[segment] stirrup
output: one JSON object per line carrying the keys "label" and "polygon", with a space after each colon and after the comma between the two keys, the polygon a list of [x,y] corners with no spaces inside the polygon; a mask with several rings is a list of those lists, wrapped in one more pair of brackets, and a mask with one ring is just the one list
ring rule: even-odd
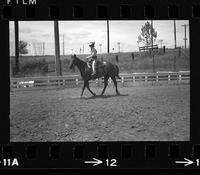
{"label": "stirrup", "polygon": [[92,79],[96,79],[96,73],[92,73],[91,75]]}

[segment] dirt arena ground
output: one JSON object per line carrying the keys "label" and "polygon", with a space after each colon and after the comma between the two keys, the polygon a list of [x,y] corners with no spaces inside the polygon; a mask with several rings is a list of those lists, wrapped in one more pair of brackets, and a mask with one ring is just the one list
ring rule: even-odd
{"label": "dirt arena ground", "polygon": [[[79,98],[81,88],[69,88],[46,90],[20,91],[11,93],[10,98],[10,141],[28,142],[31,141],[37,142],[56,141],[189,141],[190,137],[190,84],[185,85],[144,86],[126,87],[118,87],[122,96],[116,96],[114,89],[111,85],[106,89],[105,96],[93,98],[86,89],[84,93],[84,98]],[[100,94],[102,88],[90,87],[95,93]]]}

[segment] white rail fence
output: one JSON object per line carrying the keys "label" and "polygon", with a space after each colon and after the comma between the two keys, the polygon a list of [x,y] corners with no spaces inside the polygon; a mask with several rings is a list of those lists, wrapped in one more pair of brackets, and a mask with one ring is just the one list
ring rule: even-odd
{"label": "white rail fence", "polygon": [[[11,89],[20,88],[40,87],[47,86],[70,86],[75,87],[73,86],[78,86],[83,83],[83,81],[79,75],[69,75],[67,76],[62,76],[42,77],[36,77],[16,78],[11,78],[10,81],[10,85]],[[160,82],[164,81],[171,82],[177,82],[177,84],[179,84],[184,81],[190,82],[190,71],[180,71],[178,72],[166,72],[146,73],[121,73],[120,75],[121,79],[117,79],[118,82],[122,82],[121,83],[123,87],[126,83],[149,82]],[[104,81],[102,77],[101,79],[97,79],[89,82],[94,83],[95,83],[99,85]],[[111,83],[111,79],[109,79],[109,83]]]}

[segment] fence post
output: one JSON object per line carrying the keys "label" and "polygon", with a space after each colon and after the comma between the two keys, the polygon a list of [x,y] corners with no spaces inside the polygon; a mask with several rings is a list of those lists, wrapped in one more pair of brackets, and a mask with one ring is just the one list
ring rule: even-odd
{"label": "fence post", "polygon": [[78,86],[78,79],[76,77],[76,86]]}
{"label": "fence post", "polygon": [[66,80],[63,76],[63,84],[65,87],[66,83]]}
{"label": "fence post", "polygon": [[181,82],[181,78],[182,78],[181,74],[179,74],[179,85]]}
{"label": "fence post", "polygon": [[179,72],[177,72],[177,78],[176,76],[177,81],[177,85],[179,85]]}
{"label": "fence post", "polygon": [[117,54],[116,56],[116,63],[118,64],[119,61],[118,56]]}
{"label": "fence post", "polygon": [[124,79],[123,75],[121,79],[122,87],[124,86]]}
{"label": "fence post", "polygon": [[170,80],[170,73],[168,76],[168,83]]}
{"label": "fence post", "polygon": [[145,76],[145,82],[147,82],[148,78],[149,77]]}
{"label": "fence post", "polygon": [[133,74],[133,83],[135,83],[135,76]]}
{"label": "fence post", "polygon": [[131,54],[132,60],[132,64],[133,66],[134,58],[134,53]]}
{"label": "fence post", "polygon": [[156,73],[156,81],[158,84],[159,80],[158,73]]}
{"label": "fence post", "polygon": [[179,47],[179,58],[181,55],[181,47]]}
{"label": "fence post", "polygon": [[50,81],[51,80],[47,79],[47,86],[50,86]]}
{"label": "fence post", "polygon": [[20,88],[19,81],[17,81],[17,88]]}
{"label": "fence post", "polygon": [[165,54],[165,46],[163,46],[163,54]]}

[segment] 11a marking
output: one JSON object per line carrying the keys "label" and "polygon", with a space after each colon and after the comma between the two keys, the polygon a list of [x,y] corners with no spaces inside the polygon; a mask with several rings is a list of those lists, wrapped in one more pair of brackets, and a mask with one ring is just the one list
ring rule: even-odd
{"label": "11a marking", "polygon": [[19,166],[19,164],[17,158],[13,158],[15,159],[3,159],[3,166]]}

